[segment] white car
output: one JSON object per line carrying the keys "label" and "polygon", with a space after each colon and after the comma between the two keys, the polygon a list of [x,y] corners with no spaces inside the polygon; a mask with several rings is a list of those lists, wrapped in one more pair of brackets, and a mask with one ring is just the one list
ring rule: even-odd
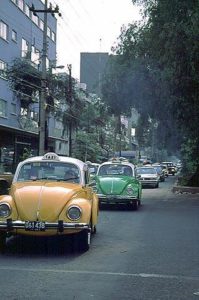
{"label": "white car", "polygon": [[154,167],[150,166],[144,166],[142,167],[137,167],[136,170],[136,175],[137,177],[141,183],[143,187],[152,187],[157,188],[159,187],[159,183],[160,179],[156,169]]}

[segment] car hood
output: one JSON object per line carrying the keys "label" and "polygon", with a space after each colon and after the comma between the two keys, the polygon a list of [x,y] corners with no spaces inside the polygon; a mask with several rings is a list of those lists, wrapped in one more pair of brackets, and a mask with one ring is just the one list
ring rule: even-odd
{"label": "car hood", "polygon": [[99,176],[96,178],[96,182],[99,190],[104,194],[110,194],[117,195],[122,193],[129,183],[137,183],[137,180],[131,177],[123,176],[114,176],[116,177],[108,176]]}
{"label": "car hood", "polygon": [[53,221],[57,218],[67,203],[75,196],[80,192],[81,186],[76,184],[64,183],[50,182],[37,182],[29,183],[15,183],[12,187],[11,194],[15,202],[19,217],[23,220],[42,220],[44,221],[49,220]]}

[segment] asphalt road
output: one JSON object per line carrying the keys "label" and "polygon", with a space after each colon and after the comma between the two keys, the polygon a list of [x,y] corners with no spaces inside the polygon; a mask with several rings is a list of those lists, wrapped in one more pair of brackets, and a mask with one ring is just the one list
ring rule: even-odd
{"label": "asphalt road", "polygon": [[8,242],[6,254],[0,256],[0,300],[21,300],[31,299],[44,300],[69,300],[87,300],[91,299],[98,300],[123,300],[127,299],[146,300],[185,300],[199,299],[199,195],[181,194],[172,194],[171,189],[175,179],[171,176],[157,189],[144,189],[142,205],[138,211],[130,211],[123,208],[117,208],[107,207],[100,210],[100,214],[97,234],[93,237],[91,247],[88,252],[81,254],[73,252],[69,240],[53,240],[12,238]]}

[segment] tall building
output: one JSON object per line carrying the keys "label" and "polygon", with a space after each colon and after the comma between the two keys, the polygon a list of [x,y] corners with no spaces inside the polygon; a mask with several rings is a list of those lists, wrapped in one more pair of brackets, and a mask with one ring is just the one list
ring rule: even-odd
{"label": "tall building", "polygon": [[90,53],[86,52],[82,52],[80,55],[80,82],[86,84],[88,92],[96,94],[101,97],[101,84],[103,75],[109,58],[109,54],[105,52]]}
{"label": "tall building", "polygon": [[[13,64],[13,60],[17,58],[28,61],[36,68],[41,70],[41,60],[43,45],[44,19],[44,12],[33,13],[30,8],[33,4],[36,10],[44,10],[44,0],[1,0],[0,7],[0,169],[4,168],[4,171],[11,171],[11,169],[20,159],[24,152],[24,148],[31,149],[35,155],[38,151],[38,126],[39,104],[39,99],[31,107],[28,114],[26,110],[22,109],[20,96],[17,96],[9,86],[7,78],[7,69]],[[54,16],[49,13],[47,15],[47,68],[50,61],[56,61],[56,42],[57,20]],[[22,81],[24,85],[30,84],[28,80],[28,73],[27,80]]]}

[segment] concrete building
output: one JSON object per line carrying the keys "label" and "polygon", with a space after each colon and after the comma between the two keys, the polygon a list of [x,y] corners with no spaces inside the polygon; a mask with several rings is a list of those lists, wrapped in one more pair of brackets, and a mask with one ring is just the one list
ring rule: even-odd
{"label": "concrete building", "polygon": [[89,93],[93,93],[98,95],[100,98],[101,94],[101,83],[104,72],[109,58],[109,54],[105,52],[90,53],[88,52],[82,52],[80,55],[80,82],[86,84],[87,90]]}
{"label": "concrete building", "polygon": [[[26,111],[21,109],[21,103],[20,99],[9,86],[6,74],[8,69],[12,64],[14,59],[19,58],[29,61],[36,68],[41,70],[41,59],[43,46],[44,12],[38,12],[36,16],[31,12],[30,8],[33,4],[36,9],[44,10],[44,0],[1,0],[0,7],[0,168],[7,172],[12,170],[24,154],[24,150],[31,150],[33,154],[38,154],[38,126],[39,104],[39,97],[35,104],[31,106],[29,115]],[[57,22],[56,17],[48,13],[47,28],[47,68],[50,62],[56,61],[56,42]],[[55,120],[49,123],[49,137],[56,137],[56,127]],[[28,80],[24,80],[24,85],[29,85]]]}

